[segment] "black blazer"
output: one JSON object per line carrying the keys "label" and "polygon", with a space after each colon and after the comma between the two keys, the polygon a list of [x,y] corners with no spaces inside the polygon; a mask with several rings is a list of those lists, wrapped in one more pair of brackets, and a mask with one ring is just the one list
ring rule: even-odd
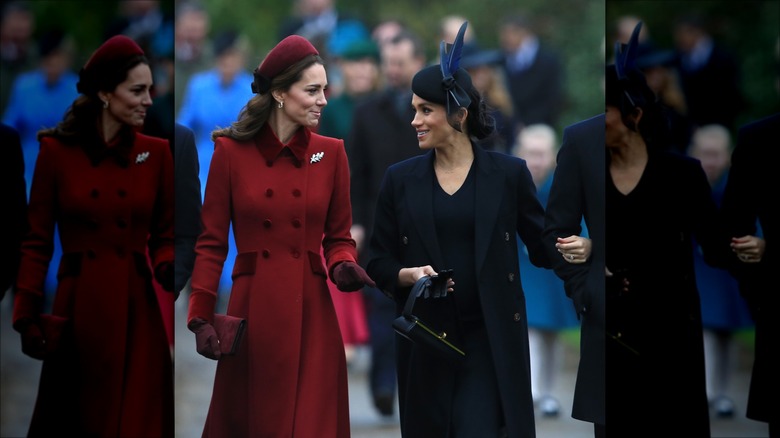
{"label": "black blazer", "polygon": [[184,287],[191,275],[194,264],[195,254],[194,248],[197,238],[201,231],[201,222],[200,215],[202,206],[198,156],[192,131],[183,125],[176,123],[175,128],[174,154],[175,160],[175,286],[174,290],[177,296]]}
{"label": "black blazer", "polygon": [[750,305],[756,325],[754,361],[746,416],[751,419],[767,422],[778,422],[777,414],[780,410],[780,399],[776,396],[780,391],[780,379],[777,372],[780,367],[776,349],[779,342],[780,325],[777,313],[780,297],[777,292],[776,274],[780,268],[780,253],[777,249],[779,218],[777,208],[775,166],[780,156],[777,146],[777,140],[780,136],[780,112],[741,127],[738,133],[737,145],[732,154],[730,171],[721,206],[721,211],[727,232],[726,239],[756,233],[756,219],[760,222],[767,249],[759,264],[739,263],[735,256],[732,261],[732,271],[739,281],[741,292]]}
{"label": "black blazer", "polygon": [[[503,405],[509,410],[506,415],[508,437],[532,436],[534,429],[533,404],[530,392],[530,373],[525,299],[520,278],[517,239],[518,234],[528,248],[530,259],[535,266],[550,268],[550,264],[541,239],[544,211],[536,195],[536,190],[524,160],[504,153],[489,151],[474,145],[476,181],[475,212],[475,253],[471,255],[475,267],[477,291],[482,307]],[[431,265],[435,269],[443,269],[444,259],[438,242],[432,207],[434,180],[433,164],[434,151],[411,158],[390,167],[385,175],[378,198],[367,271],[379,288],[395,298],[400,311],[411,288],[397,288],[398,271],[404,267]],[[407,402],[401,404],[402,430],[425,428],[427,397],[448,397],[446,390],[432,385],[424,373],[432,366],[413,353],[409,342],[397,336],[399,398]],[[441,325],[448,334],[458,337],[457,323],[450,320]],[[409,391],[426,397],[407,397]],[[420,315],[423,320],[437,315]]]}
{"label": "black blazer", "polygon": [[6,151],[0,162],[0,189],[0,204],[7,213],[3,213],[5,226],[4,232],[0,234],[0,252],[4,260],[0,265],[0,300],[15,281],[21,257],[21,240],[28,230],[27,213],[27,199],[23,153],[19,135],[12,127],[0,123],[0,143]]}
{"label": "black blazer", "polygon": [[[605,197],[605,115],[601,114],[565,128],[546,210],[544,236],[545,244],[557,275],[564,281],[565,291],[572,300],[581,321],[581,354],[575,389],[572,416],[580,420],[604,424],[605,378],[604,372],[605,362]],[[586,264],[569,264],[562,258],[555,248],[556,238],[582,234],[581,223],[583,216],[593,243],[591,258]]]}

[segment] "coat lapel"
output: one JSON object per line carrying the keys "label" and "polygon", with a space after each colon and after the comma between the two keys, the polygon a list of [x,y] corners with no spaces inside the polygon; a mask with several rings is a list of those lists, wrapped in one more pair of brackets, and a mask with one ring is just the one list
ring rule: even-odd
{"label": "coat lapel", "polygon": [[[475,146],[474,150],[477,169],[475,211],[475,248],[476,254],[475,263],[476,273],[480,272],[485,261],[490,243],[496,237],[490,235],[495,231],[499,209],[504,197],[504,176],[495,169],[491,157],[481,147]],[[511,237],[515,238],[514,233]]]}
{"label": "coat lapel", "polygon": [[434,221],[433,200],[434,175],[432,171],[434,154],[431,150],[425,155],[425,160],[418,160],[415,168],[410,172],[410,176],[405,182],[406,205],[425,247],[430,256],[434,269],[444,267],[444,259],[441,253]]}

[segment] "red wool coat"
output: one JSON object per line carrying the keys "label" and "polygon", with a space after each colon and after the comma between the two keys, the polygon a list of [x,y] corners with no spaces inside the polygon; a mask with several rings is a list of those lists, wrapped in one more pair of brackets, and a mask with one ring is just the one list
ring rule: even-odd
{"label": "red wool coat", "polygon": [[66,145],[51,137],[43,137],[32,184],[29,208],[30,232],[24,240],[14,308],[14,321],[37,316],[41,311],[42,289],[51,257],[54,226],[58,226],[63,251],[52,313],[69,318],[70,326],[61,350],[44,360],[36,405],[30,429],[30,436],[173,437],[173,376],[169,344],[152,282],[146,250],[155,266],[173,261],[173,161],[167,141],[135,133],[125,168],[111,156],[93,164],[83,147]]}
{"label": "red wool coat", "polygon": [[[337,262],[356,260],[355,244],[350,235],[351,217],[348,164],[342,140],[320,136],[302,128],[286,146],[281,145],[269,127],[265,125],[255,142],[240,142],[224,137],[217,138],[208,176],[202,212],[203,231],[197,242],[188,320],[198,317],[212,322],[218,284],[228,247],[228,229],[232,220],[238,255],[232,272],[233,284],[227,314],[247,318],[247,330],[236,356],[222,357],[218,363],[211,403],[203,437],[295,437],[342,438],[350,435],[347,377],[342,338],[326,281],[328,273]],[[323,265],[322,249],[327,267]]]}

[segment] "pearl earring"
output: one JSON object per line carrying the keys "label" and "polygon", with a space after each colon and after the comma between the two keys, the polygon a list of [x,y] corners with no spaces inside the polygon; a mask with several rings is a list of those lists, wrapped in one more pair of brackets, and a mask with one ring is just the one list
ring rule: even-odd
{"label": "pearl earring", "polygon": [[281,109],[283,108],[283,101],[280,101],[278,104],[278,108]]}

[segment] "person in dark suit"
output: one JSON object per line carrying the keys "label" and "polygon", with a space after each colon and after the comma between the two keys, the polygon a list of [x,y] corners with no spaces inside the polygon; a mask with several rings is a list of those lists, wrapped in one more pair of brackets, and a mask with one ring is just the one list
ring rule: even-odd
{"label": "person in dark suit", "polygon": [[[16,284],[12,327],[20,333],[23,353],[43,361],[39,390],[29,430],[29,436],[173,436],[173,367],[163,316],[154,290],[153,279],[172,293],[174,268],[174,194],[173,161],[168,141],[139,133],[151,102],[152,74],[148,59],[136,41],[122,35],[109,38],[94,52],[79,73],[78,95],[60,123],[39,132],[40,147],[30,192],[28,220],[31,227],[22,244],[22,258]],[[43,312],[43,285],[52,254],[55,225],[59,231],[63,253],[58,269],[58,281],[51,314]],[[53,323],[65,320],[65,327]]]}
{"label": "person in dark suit", "polygon": [[465,22],[450,51],[442,55],[442,63],[424,68],[415,75],[412,82],[414,117],[412,124],[424,154],[393,165],[386,171],[379,194],[370,245],[369,274],[384,292],[395,299],[399,314],[415,282],[449,268],[454,272],[451,295],[421,300],[414,314],[446,334],[446,338],[466,352],[462,361],[455,362],[403,337],[396,336],[401,433],[405,436],[488,436],[529,437],[535,434],[534,409],[530,385],[530,367],[526,312],[519,268],[517,234],[527,246],[531,262],[540,267],[551,267],[541,236],[545,216],[525,160],[504,153],[484,150],[474,142],[493,133],[495,127],[484,102],[472,84],[468,73],[458,66],[458,52],[466,26]]}
{"label": "person in dark suit", "polygon": [[[390,165],[421,153],[414,130],[409,124],[414,116],[411,106],[411,84],[414,74],[425,66],[424,47],[417,35],[408,31],[402,31],[381,48],[381,70],[386,87],[356,106],[350,132],[345,141],[350,168],[353,221],[352,235],[357,242],[359,260],[363,266],[368,262],[367,244],[372,232],[373,215],[381,181],[385,171]],[[369,387],[375,407],[383,417],[393,416],[397,386],[394,353],[394,336],[391,324],[395,314],[395,304],[376,288],[365,288],[364,293],[370,333],[371,363],[369,374]]]}
{"label": "person in dark suit", "polygon": [[720,124],[731,130],[736,128],[735,123],[739,114],[745,107],[746,101],[741,88],[741,78],[740,65],[734,55],[717,43],[709,33],[702,17],[694,15],[685,15],[678,18],[674,26],[674,37],[677,55],[677,63],[681,86],[686,99],[688,121],[692,124],[692,129],[710,124]]}
{"label": "person in dark suit", "polygon": [[0,251],[3,255],[3,263],[0,263],[0,302],[12,286],[15,280],[21,256],[21,241],[27,230],[27,201],[23,154],[19,135],[16,130],[6,124],[0,124],[0,143],[8,150],[1,161],[0,173],[2,192],[0,203],[8,209],[4,215],[8,230],[0,235]]}
{"label": "person in dark suit", "polygon": [[195,243],[201,231],[201,225],[200,216],[202,203],[200,194],[199,165],[197,151],[192,130],[183,125],[176,123],[174,132],[175,182],[176,211],[175,216],[175,266],[174,291],[177,296],[185,287],[192,273],[195,257]]}
{"label": "person in dark suit", "polygon": [[526,18],[520,15],[508,15],[503,18],[499,27],[499,37],[505,57],[503,65],[505,69],[507,83],[514,110],[515,134],[528,125],[539,123],[556,126],[564,105],[564,70],[559,55],[541,42]]}
{"label": "person in dark suit", "polygon": [[[780,436],[780,402],[778,398],[780,391],[780,362],[776,351],[780,338],[780,327],[776,313],[780,300],[780,295],[776,294],[775,278],[780,258],[773,244],[778,225],[777,198],[766,195],[766,188],[776,186],[773,167],[779,157],[776,144],[780,134],[780,112],[742,126],[738,132],[737,145],[732,153],[730,170],[721,206],[721,212],[734,255],[731,264],[731,270],[738,279],[741,294],[747,299],[755,324],[755,336],[754,357],[746,417],[768,423],[770,437]],[[760,224],[764,239],[755,238],[757,220]]]}
{"label": "person in dark suit", "polygon": [[[605,367],[605,303],[604,299],[605,277],[604,247],[605,243],[605,176],[604,143],[605,115],[601,114],[564,128],[562,144],[557,157],[557,163],[546,208],[544,238],[557,275],[564,280],[565,293],[571,299],[581,324],[580,355],[572,411],[572,418],[594,423],[595,437],[604,437]],[[582,233],[581,225],[583,217],[592,243],[591,256],[585,263],[576,263],[564,253],[574,246],[574,238]]]}

